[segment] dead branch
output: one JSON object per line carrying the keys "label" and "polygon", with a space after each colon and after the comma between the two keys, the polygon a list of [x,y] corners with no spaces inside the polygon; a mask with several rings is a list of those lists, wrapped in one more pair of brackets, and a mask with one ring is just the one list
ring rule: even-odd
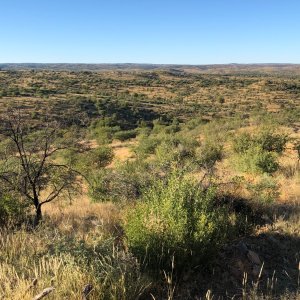
{"label": "dead branch", "polygon": [[39,294],[34,297],[33,300],[39,300],[45,297],[55,290],[55,288],[53,287],[50,287],[46,288]]}

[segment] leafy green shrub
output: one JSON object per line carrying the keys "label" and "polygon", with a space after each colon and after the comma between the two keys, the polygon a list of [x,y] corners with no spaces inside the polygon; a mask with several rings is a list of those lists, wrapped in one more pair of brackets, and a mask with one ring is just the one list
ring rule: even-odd
{"label": "leafy green shrub", "polygon": [[66,149],[61,152],[59,157],[57,158],[61,158],[67,165],[73,166],[77,166],[79,163],[80,165],[81,155],[80,153],[78,153],[77,149],[71,148],[70,149]]}
{"label": "leafy green shrub", "polygon": [[166,124],[167,126],[166,122],[165,122],[160,119],[155,119],[157,120],[153,120],[153,133],[158,134],[162,132],[166,129]]}
{"label": "leafy green shrub", "polygon": [[160,144],[161,140],[162,139],[155,135],[141,135],[139,138],[139,143],[137,147],[134,150],[137,155],[142,157],[147,155],[152,154],[155,152],[156,147]]}
{"label": "leafy green shrub", "polygon": [[250,134],[248,133],[242,133],[233,140],[233,150],[237,153],[242,154],[249,150],[253,145],[253,140]]}
{"label": "leafy green shrub", "polygon": [[137,130],[127,130],[125,131],[121,131],[117,132],[114,134],[114,138],[120,140],[120,141],[124,141],[130,139],[135,138],[137,134],[136,131]]}
{"label": "leafy green shrub", "polygon": [[212,141],[207,141],[200,149],[198,155],[198,163],[202,168],[209,169],[213,167],[217,161],[218,161],[222,160],[223,156],[223,147],[222,145]]}
{"label": "leafy green shrub", "polygon": [[113,159],[114,155],[112,148],[105,146],[103,146],[98,148],[90,150],[89,152],[85,154],[87,158],[89,165],[90,165],[97,168],[101,168],[105,167],[111,163]]}
{"label": "leafy green shrub", "polygon": [[196,147],[199,145],[197,141],[188,136],[183,137],[180,133],[175,135],[165,135],[162,139],[160,143],[155,150],[155,162],[160,169],[164,172],[168,170],[171,166],[175,164],[182,168],[189,164],[192,164],[195,159]]}
{"label": "leafy green shrub", "polygon": [[155,163],[156,161],[158,167],[165,171],[166,171],[170,168],[172,164],[182,164],[184,160],[184,158],[188,156],[187,150],[181,145],[180,146],[172,145],[172,142],[163,141],[160,145],[159,144],[155,150]]}
{"label": "leafy green shrub", "polygon": [[[69,159],[69,162],[73,163],[80,172],[87,177],[89,177],[95,172],[109,165],[112,161],[114,157],[114,153],[112,148],[108,146],[100,146],[100,147],[79,153],[75,153],[68,151],[64,154],[64,160]],[[69,157],[66,155],[70,155]]]}
{"label": "leafy green shrub", "polygon": [[113,118],[110,118],[106,117],[99,120],[92,122],[91,126],[89,127],[90,135],[93,138],[97,140],[98,144],[106,144],[112,141],[114,134],[115,134],[121,130],[120,126],[114,125],[114,123]]}
{"label": "leafy green shrub", "polygon": [[16,196],[1,191],[0,194],[0,224],[4,225],[5,224],[16,224],[21,223],[25,219],[29,212],[29,203],[26,202]]}
{"label": "leafy green shrub", "polygon": [[98,127],[92,131],[91,136],[96,139],[99,144],[106,144],[112,141],[113,135],[112,131],[110,127]]}
{"label": "leafy green shrub", "polygon": [[262,149],[266,151],[273,152],[280,154],[285,150],[286,143],[288,142],[288,136],[283,134],[277,134],[273,132],[267,130],[261,132],[256,139],[256,143],[261,146]]}
{"label": "leafy green shrub", "polygon": [[240,155],[237,163],[239,169],[243,171],[257,173],[269,173],[269,174],[273,173],[277,171],[279,167],[279,165],[277,161],[277,157],[275,153],[262,150],[261,148],[256,146],[249,149],[244,153]]}
{"label": "leafy green shrub", "polygon": [[107,201],[112,200],[110,194],[111,188],[112,174],[110,170],[102,169],[98,170],[90,173],[88,177],[89,179],[88,195],[90,196],[93,201]]}
{"label": "leafy green shrub", "polygon": [[185,178],[181,175],[174,172],[165,185],[161,182],[156,182],[144,195],[144,201],[137,204],[133,209],[128,212],[125,225],[125,232],[127,237],[129,249],[144,263],[144,267],[154,270],[167,270],[171,268],[171,261],[174,256],[175,268],[179,270],[188,266],[194,267],[200,263],[208,263],[221,246],[222,246],[228,237],[230,227],[227,214],[225,209],[214,207],[214,191],[211,189],[205,192],[195,183],[190,179]]}
{"label": "leafy green shrub", "polygon": [[244,153],[252,147],[260,147],[263,151],[274,152],[281,154],[285,149],[286,144],[288,141],[288,136],[283,134],[277,134],[269,130],[262,130],[258,135],[252,135],[248,133],[243,133],[236,137],[233,142],[233,148],[236,153]]}
{"label": "leafy green shrub", "polygon": [[271,174],[277,171],[279,167],[277,156],[281,154],[285,149],[286,144],[288,140],[288,136],[281,134],[276,134],[269,130],[264,130],[256,135],[252,135],[248,133],[243,133],[241,134],[233,140],[233,148],[235,152],[239,154],[239,168],[245,171],[267,173]]}
{"label": "leafy green shrub", "polygon": [[89,194],[94,201],[107,201],[109,200],[114,202],[127,201],[131,201],[140,197],[144,189],[152,183],[154,176],[153,171],[146,162],[140,160],[128,161],[122,165],[116,166],[115,170],[107,169],[98,170],[89,175],[90,184],[89,189]]}
{"label": "leafy green shrub", "polygon": [[277,171],[279,167],[276,156],[273,153],[265,151],[260,151],[257,154],[256,158],[255,156],[255,164],[258,169],[262,172],[265,173],[269,173],[269,174],[273,173]]}
{"label": "leafy green shrub", "polygon": [[165,128],[165,132],[168,134],[172,134],[180,131],[180,124],[178,119],[174,118],[171,125],[170,125]]}
{"label": "leafy green shrub", "polygon": [[250,196],[253,200],[258,202],[262,204],[266,204],[274,202],[278,197],[279,195],[279,186],[275,180],[271,177],[267,175],[265,175],[256,183],[250,183],[247,185],[247,189],[250,193]]}
{"label": "leafy green shrub", "polygon": [[194,118],[192,119],[187,121],[184,125],[188,130],[192,130],[196,128],[200,125],[204,123],[203,122],[200,118]]}

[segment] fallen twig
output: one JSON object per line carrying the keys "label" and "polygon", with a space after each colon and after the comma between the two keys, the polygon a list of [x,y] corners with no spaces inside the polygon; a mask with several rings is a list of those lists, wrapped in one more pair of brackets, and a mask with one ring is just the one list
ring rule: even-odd
{"label": "fallen twig", "polygon": [[56,289],[53,287],[49,287],[47,288],[46,288],[39,294],[32,299],[35,300],[39,300],[43,298],[49,294]]}

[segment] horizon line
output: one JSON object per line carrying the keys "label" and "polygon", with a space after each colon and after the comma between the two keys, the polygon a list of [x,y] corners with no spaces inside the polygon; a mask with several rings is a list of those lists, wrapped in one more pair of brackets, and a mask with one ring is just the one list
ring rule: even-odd
{"label": "horizon line", "polygon": [[70,65],[74,64],[95,65],[155,65],[160,66],[158,65],[168,66],[172,65],[185,66],[212,66],[233,65],[300,65],[300,63],[282,62],[265,62],[257,63],[259,62],[243,63],[194,63],[196,64],[188,63],[160,63],[140,62],[0,62],[0,65],[7,64],[13,65],[20,64],[61,64]]}

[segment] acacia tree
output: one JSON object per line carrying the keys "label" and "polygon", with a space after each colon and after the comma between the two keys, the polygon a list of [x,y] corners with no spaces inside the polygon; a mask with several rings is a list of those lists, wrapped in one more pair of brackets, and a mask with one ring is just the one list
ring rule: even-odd
{"label": "acacia tree", "polygon": [[74,192],[78,192],[80,188],[79,173],[70,166],[70,165],[58,162],[56,154],[60,151],[69,147],[69,143],[62,137],[63,135],[58,123],[54,121],[46,121],[41,124],[32,124],[32,122],[18,111],[10,112],[2,119],[1,130],[2,137],[9,141],[2,150],[0,164],[0,181],[4,184],[6,188],[20,197],[34,207],[35,211],[35,215],[33,223],[34,227],[38,225],[42,218],[42,206],[60,197],[64,194],[71,196]]}

